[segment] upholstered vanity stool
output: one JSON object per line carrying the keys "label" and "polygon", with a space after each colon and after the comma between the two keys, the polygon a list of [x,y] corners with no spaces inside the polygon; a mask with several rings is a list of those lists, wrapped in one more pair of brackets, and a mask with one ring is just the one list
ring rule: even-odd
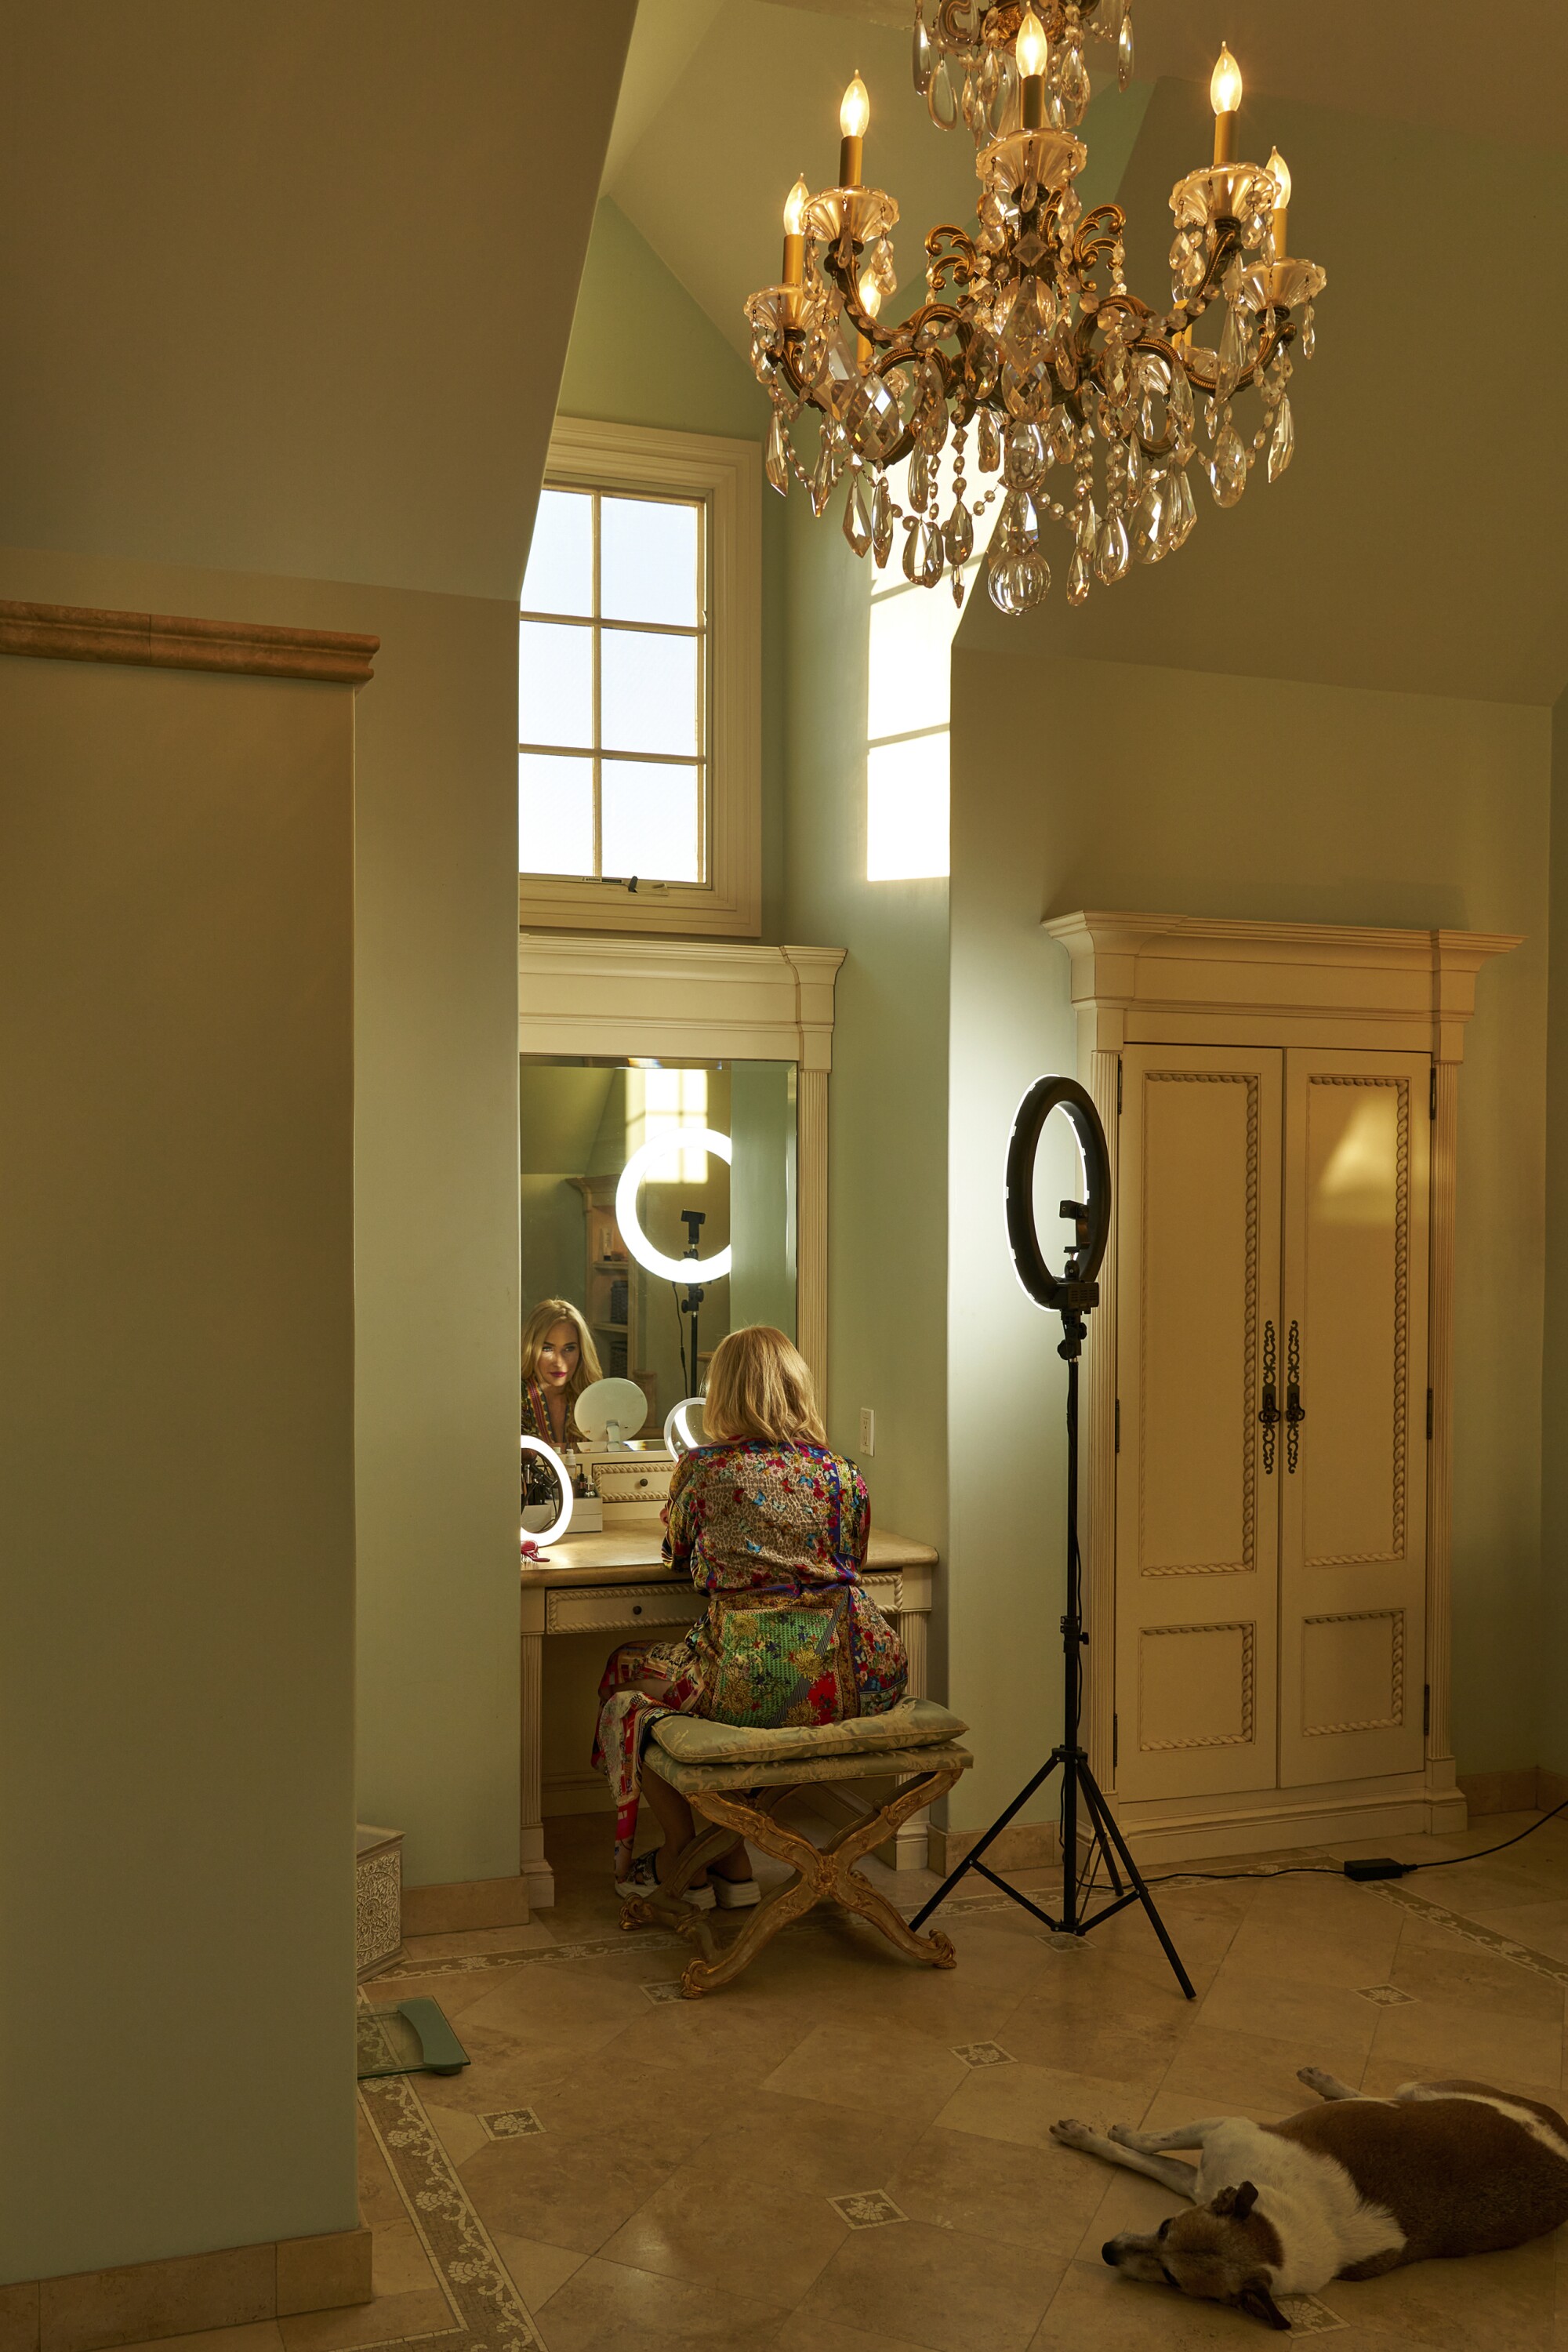
{"label": "upholstered vanity stool", "polygon": [[[946,1795],[973,1759],[955,1742],[968,1727],[933,1701],[912,1697],[882,1715],[795,1729],[756,1729],[678,1714],[658,1720],[644,1751],[642,1769],[659,1773],[709,1824],[677,1857],[656,1894],[630,1898],[622,1910],[623,1929],[658,1922],[690,1937],[702,1948],[682,1972],[681,1991],[692,1999],[734,1979],[782,1927],[823,1904],[868,1919],[908,1956],[941,1969],[957,1965],[952,1945],[939,1930],[920,1936],[853,1865],[865,1854],[891,1841],[910,1815]],[[721,1852],[735,1831],[795,1871],[794,1881],[768,1894],[724,1950],[717,1952],[706,1918],[681,1899],[695,1873]],[[807,1783],[915,1774],[888,1802],[842,1831],[823,1849],[776,1820],[776,1808],[791,1790]]]}

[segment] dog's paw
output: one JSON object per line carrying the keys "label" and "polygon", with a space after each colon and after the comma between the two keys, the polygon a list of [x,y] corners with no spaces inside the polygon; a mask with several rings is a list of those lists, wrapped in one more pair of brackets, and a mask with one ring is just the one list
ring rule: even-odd
{"label": "dog's paw", "polygon": [[1337,2078],[1325,2070],[1309,2066],[1297,2070],[1297,2078],[1303,2085],[1326,2097],[1339,2091],[1340,2087]]}
{"label": "dog's paw", "polygon": [[1050,2126],[1050,2137],[1057,2144],[1083,2148],[1091,2147],[1097,2136],[1089,2125],[1078,2119],[1061,2119]]}
{"label": "dog's paw", "polygon": [[1141,2148],[1144,2136],[1134,2127],[1124,2124],[1113,2124],[1109,2127],[1108,2136],[1111,2141],[1136,2150]]}

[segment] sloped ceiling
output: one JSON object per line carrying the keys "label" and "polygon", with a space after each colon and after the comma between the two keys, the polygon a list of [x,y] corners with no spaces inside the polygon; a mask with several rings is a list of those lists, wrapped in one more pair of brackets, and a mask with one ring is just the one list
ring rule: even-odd
{"label": "sloped ceiling", "polygon": [[[1181,667],[1549,705],[1568,683],[1568,640],[1560,551],[1568,530],[1568,472],[1558,423],[1568,367],[1563,258],[1568,247],[1568,11],[1556,0],[1521,0],[1497,35],[1461,0],[1395,0],[1375,11],[1347,0],[1289,8],[1269,0],[1134,0],[1141,83],[1096,96],[1089,125],[1090,201],[1114,196],[1129,210],[1130,283],[1155,301],[1165,296],[1171,184],[1208,152],[1207,74],[1223,36],[1247,78],[1239,148],[1262,159],[1277,141],[1295,175],[1290,242],[1329,270],[1314,360],[1297,368],[1295,463],[1271,489],[1257,473],[1239,509],[1221,515],[1202,494],[1199,530],[1177,558],[1068,610],[1058,594],[1026,622],[1005,622],[975,603],[961,640]],[[836,170],[837,99],[857,65],[872,90],[867,171],[900,200],[898,258],[906,288],[920,277],[923,229],[973,212],[973,152],[966,135],[936,132],[910,86],[905,0],[838,0],[803,9],[763,0],[644,0],[626,87],[645,86],[638,52],[659,34],[665,78],[605,187],[737,349],[744,350],[743,296],[777,275],[780,204],[797,170],[820,186]],[[680,24],[690,38],[672,66]]]}
{"label": "sloped ceiling", "polygon": [[518,591],[564,350],[635,1],[595,0],[592,10],[534,8],[500,0],[142,0],[124,8],[92,0],[0,1],[0,538],[7,543],[506,598]]}

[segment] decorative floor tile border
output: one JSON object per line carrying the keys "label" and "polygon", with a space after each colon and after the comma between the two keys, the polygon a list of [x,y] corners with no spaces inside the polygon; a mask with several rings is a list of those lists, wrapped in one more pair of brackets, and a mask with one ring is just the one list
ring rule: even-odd
{"label": "decorative floor tile border", "polygon": [[531,1966],[558,1964],[641,1952],[685,1948],[682,1937],[658,1931],[639,1931],[634,1943],[623,1933],[553,1945],[447,1957],[422,1961],[404,1959],[374,1979],[377,1990],[391,1984],[440,1976],[486,1972]]}
{"label": "decorative floor tile border", "polygon": [[[386,2077],[362,2083],[359,2095],[373,2132],[454,2317],[454,2327],[422,2337],[390,2339],[440,2344],[446,2352],[546,2352],[543,2341],[411,2084],[405,2077]],[[380,2347],[366,2347],[361,2352],[380,2352]]]}
{"label": "decorative floor tile border", "polygon": [[1308,2295],[1281,2295],[1276,2298],[1279,2306],[1289,2322],[1291,2335],[1306,2336],[1342,2329],[1349,2324],[1314,2297]]}
{"label": "decorative floor tile border", "polygon": [[1374,1882],[1367,1891],[1445,1927],[1465,1940],[1559,1984],[1568,1985],[1568,1962],[1534,1950],[1411,1891],[1400,1882]]}

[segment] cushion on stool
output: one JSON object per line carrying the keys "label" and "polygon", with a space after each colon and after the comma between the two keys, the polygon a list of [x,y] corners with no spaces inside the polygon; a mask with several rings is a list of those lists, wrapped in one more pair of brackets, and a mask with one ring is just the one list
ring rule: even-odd
{"label": "cushion on stool", "polygon": [[926,1698],[909,1698],[885,1713],[853,1717],[825,1725],[771,1729],[734,1725],[681,1713],[664,1717],[655,1724],[650,1737],[658,1747],[680,1763],[694,1766],[775,1761],[920,1747],[951,1741],[967,1730],[967,1725],[940,1704]]}

